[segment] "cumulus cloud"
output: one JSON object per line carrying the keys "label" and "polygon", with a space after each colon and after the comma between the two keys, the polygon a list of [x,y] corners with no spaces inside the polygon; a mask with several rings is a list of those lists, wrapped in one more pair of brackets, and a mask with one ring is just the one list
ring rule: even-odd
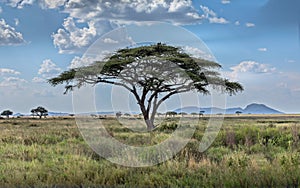
{"label": "cumulus cloud", "polygon": [[[229,22],[224,18],[220,17],[214,12],[207,7],[201,6],[202,11],[195,8],[192,0],[128,0],[106,1],[65,0],[42,0],[38,1],[34,0],[2,0],[11,6],[21,8],[27,5],[33,4],[35,2],[39,4],[43,8],[58,9],[70,16],[64,21],[62,28],[58,29],[52,36],[54,45],[58,48],[60,53],[80,53],[80,54],[98,38],[105,33],[121,25],[134,23],[142,24],[154,21],[168,22],[179,25],[186,25],[200,23],[206,19],[210,23],[225,24]],[[85,23],[87,24],[83,27],[79,27],[78,22]]]}
{"label": "cumulus cloud", "polygon": [[[189,24],[200,23],[204,18],[193,5],[193,0],[128,0],[106,1],[96,1],[74,0],[1,0],[5,3],[13,7],[22,8],[26,5],[32,5],[35,1],[43,8],[55,9],[60,8],[64,12],[69,14],[69,16],[87,22],[93,21],[97,22],[101,20],[116,22],[120,24],[136,22],[159,21],[163,21],[181,25]],[[214,18],[217,16],[212,16],[210,23],[226,23],[224,18]],[[224,5],[230,3],[230,0],[223,0],[221,1]]]}
{"label": "cumulus cloud", "polygon": [[20,89],[24,88],[23,84],[26,83],[27,83],[27,81],[23,79],[16,77],[4,77],[2,81],[0,83],[0,87],[9,87],[11,89]]}
{"label": "cumulus cloud", "polygon": [[62,53],[73,53],[91,44],[97,34],[97,33],[94,22],[88,22],[88,27],[78,28],[76,25],[73,18],[69,17],[64,20],[63,26],[63,30],[61,27],[56,33],[52,35],[54,45],[59,48],[59,52]]}
{"label": "cumulus cloud", "polygon": [[21,73],[17,71],[16,70],[4,68],[0,68],[0,75],[2,76],[8,74],[18,75]]}
{"label": "cumulus cloud", "polygon": [[94,62],[94,59],[93,58],[81,57],[83,58],[76,56],[75,56],[71,62],[70,66],[68,67],[71,69],[80,67],[87,66]]}
{"label": "cumulus cloud", "polygon": [[43,78],[44,79],[47,79],[53,77],[57,75],[62,71],[61,68],[57,67],[58,66],[49,59],[45,59],[47,60],[44,60],[42,64],[40,65],[40,69],[38,70],[38,74],[42,76],[42,78],[37,77],[33,78],[32,82],[41,82]]}
{"label": "cumulus cloud", "polygon": [[202,17],[208,20],[210,23],[225,24],[229,23],[230,22],[225,19],[226,18],[218,17],[218,16],[214,11],[205,6],[203,6],[201,5],[200,7],[203,12],[203,13]]}
{"label": "cumulus cloud", "polygon": [[21,9],[22,8],[27,5],[31,5],[36,1],[34,0],[3,0],[4,2],[5,3],[10,6]]}
{"label": "cumulus cloud", "polygon": [[26,41],[23,39],[23,35],[19,32],[16,31],[12,26],[8,25],[4,19],[1,19],[0,22],[0,46],[11,45],[17,45],[22,44]]}
{"label": "cumulus cloud", "polygon": [[196,16],[192,17],[187,15],[187,13],[193,13],[194,15],[198,14],[197,10],[192,6],[192,0],[122,0],[110,2],[106,1],[95,1],[73,0],[69,0],[65,5],[65,9],[64,11],[70,14],[70,16],[86,20],[97,19],[106,20],[108,19],[123,23],[130,22],[157,21],[165,21],[174,23],[179,24],[184,24],[193,23],[201,21],[200,14],[197,18]]}
{"label": "cumulus cloud", "polygon": [[252,23],[249,22],[245,24],[247,28],[248,27],[255,27],[255,25],[256,24]]}
{"label": "cumulus cloud", "polygon": [[226,18],[219,17],[221,18],[215,17],[211,17],[213,18],[209,18],[209,22],[212,23],[222,24],[226,24],[230,22],[225,19]]}
{"label": "cumulus cloud", "polygon": [[42,75],[46,75],[51,74],[49,75],[57,74],[62,71],[61,70],[55,63],[53,63],[50,59],[46,59],[46,61],[45,59],[41,65],[41,68],[39,69],[38,74]]}
{"label": "cumulus cloud", "polygon": [[207,60],[213,61],[214,59],[214,57],[212,56],[213,55],[207,52],[204,52],[204,51],[198,48],[187,46],[186,45],[183,49],[184,52],[189,54],[193,56],[193,57],[200,58]]}
{"label": "cumulus cloud", "polygon": [[102,42],[109,44],[116,44],[119,42],[110,38],[106,38],[102,40],[104,41]]}
{"label": "cumulus cloud", "polygon": [[43,83],[47,81],[43,78],[39,77],[34,77],[32,80],[33,83]]}
{"label": "cumulus cloud", "polygon": [[[74,0],[64,1],[63,11],[69,14],[69,18],[66,19],[63,24],[63,28],[60,28],[57,32],[52,35],[54,44],[58,48],[60,53],[76,53],[80,54],[86,50],[95,40],[105,33],[121,25],[135,23],[142,24],[151,21],[164,21],[176,24],[183,24],[200,23],[203,18],[193,6],[191,0],[122,0],[110,2],[108,1],[92,1]],[[75,22],[82,22],[87,23],[87,26],[79,28]],[[106,40],[106,42],[114,42],[112,41]]]}
{"label": "cumulus cloud", "polygon": [[257,62],[253,61],[243,61],[238,65],[230,68],[235,72],[242,72],[240,73],[247,72],[261,73],[265,73],[274,72],[276,69],[273,67],[268,66],[270,65],[265,64],[261,64]]}
{"label": "cumulus cloud", "polygon": [[238,74],[243,73],[252,73],[256,74],[263,73],[272,73],[276,72],[276,68],[266,64],[261,64],[257,62],[253,61],[244,61],[239,64],[235,66],[230,68],[233,71],[228,74],[228,75],[232,80],[236,80],[238,76]]}
{"label": "cumulus cloud", "polygon": [[44,8],[55,9],[60,7],[64,5],[66,1],[67,0],[40,0],[39,3],[43,9]]}
{"label": "cumulus cloud", "polygon": [[94,57],[81,57],[75,56],[71,62],[68,68],[70,69],[77,68],[90,65],[91,64],[95,62],[96,61],[100,61],[104,59],[106,57],[112,53],[112,52],[104,50],[105,51],[101,51],[101,53]]}

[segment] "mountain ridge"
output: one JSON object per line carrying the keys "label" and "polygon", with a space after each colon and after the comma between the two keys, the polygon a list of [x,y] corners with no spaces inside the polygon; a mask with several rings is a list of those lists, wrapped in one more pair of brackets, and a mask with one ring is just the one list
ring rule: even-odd
{"label": "mountain ridge", "polygon": [[206,114],[216,114],[220,113],[225,114],[234,114],[238,111],[239,111],[244,114],[284,114],[284,113],[272,108],[267,106],[264,104],[253,103],[248,105],[244,108],[238,107],[222,109],[222,108],[213,107],[199,108],[201,107],[192,106],[175,109],[174,111],[178,113],[184,112],[187,113],[197,113],[201,111],[205,111]]}
{"label": "mountain ridge", "polygon": [[[190,106],[179,108],[172,111],[174,111],[178,113],[184,112],[189,114],[194,113],[198,113],[203,110],[205,114],[236,114],[237,111],[239,111],[243,114],[284,114],[284,113],[272,108],[267,106],[264,104],[253,103],[248,105],[244,108],[238,107],[232,107],[224,109],[215,107],[205,107],[201,108],[196,106]],[[89,115],[93,114],[100,115],[113,115],[117,112],[113,111],[104,111],[102,112],[98,112],[88,113],[90,112],[84,113],[80,113],[80,115]],[[69,116],[70,114],[71,113],[57,112],[48,112],[49,117],[50,116]],[[19,116],[30,116],[30,114],[25,114],[17,113],[13,115],[14,117]],[[139,114],[139,112],[132,112],[129,114]]]}

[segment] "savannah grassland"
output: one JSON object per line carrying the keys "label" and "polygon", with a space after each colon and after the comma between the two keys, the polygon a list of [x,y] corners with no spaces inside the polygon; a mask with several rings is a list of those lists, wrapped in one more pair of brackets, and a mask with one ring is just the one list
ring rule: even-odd
{"label": "savannah grassland", "polygon": [[[26,119],[26,118],[0,120],[0,187],[46,187],[64,186],[81,187],[116,186],[138,187],[143,186],[159,186],[180,187],[185,186],[198,187],[300,187],[300,116],[265,116],[235,115],[225,118],[222,128],[212,146],[204,153],[199,153],[199,144],[207,124],[208,118],[202,117],[192,138],[186,147],[171,160],[152,167],[132,168],[116,165],[98,156],[86,143],[82,137],[76,125],[75,119],[67,118]],[[177,126],[176,122],[177,118],[170,118],[151,137],[145,133],[134,133],[123,127],[111,118],[105,120],[108,131],[118,140],[133,145],[146,145],[150,143],[154,144],[167,138]]]}

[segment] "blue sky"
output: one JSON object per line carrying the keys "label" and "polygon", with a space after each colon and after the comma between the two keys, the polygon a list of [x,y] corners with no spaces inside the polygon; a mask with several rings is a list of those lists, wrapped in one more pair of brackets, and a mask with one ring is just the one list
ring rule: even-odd
{"label": "blue sky", "polygon": [[73,0],[0,0],[0,110],[10,109],[16,112],[28,113],[31,108],[41,105],[52,111],[72,112],[72,95],[63,95],[63,87],[52,88],[45,80],[54,76],[74,65],[79,58],[83,55],[89,46],[106,33],[121,26],[132,25],[140,25],[148,21],[157,21],[169,23],[182,27],[193,33],[203,41],[223,67],[222,71],[228,78],[241,82],[246,90],[241,94],[227,98],[227,106],[233,107],[238,106],[243,107],[253,102],[262,103],[288,113],[300,113],[300,2],[296,0],[255,0],[249,1],[227,0],[202,0],[198,1],[186,0],[131,0],[105,1],[97,0],[93,1]]}

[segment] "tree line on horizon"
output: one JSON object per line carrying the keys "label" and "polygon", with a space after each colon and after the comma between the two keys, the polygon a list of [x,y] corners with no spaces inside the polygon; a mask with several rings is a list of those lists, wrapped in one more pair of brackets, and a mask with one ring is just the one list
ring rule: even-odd
{"label": "tree line on horizon", "polygon": [[[48,115],[48,111],[45,107],[39,106],[36,108],[31,109],[31,111],[30,111],[32,116],[34,117],[35,116],[39,117],[41,119],[42,117],[46,118]],[[3,115],[4,116],[8,119],[13,115],[13,111],[9,110],[5,110],[0,114],[1,116],[0,115],[1,119]]]}

